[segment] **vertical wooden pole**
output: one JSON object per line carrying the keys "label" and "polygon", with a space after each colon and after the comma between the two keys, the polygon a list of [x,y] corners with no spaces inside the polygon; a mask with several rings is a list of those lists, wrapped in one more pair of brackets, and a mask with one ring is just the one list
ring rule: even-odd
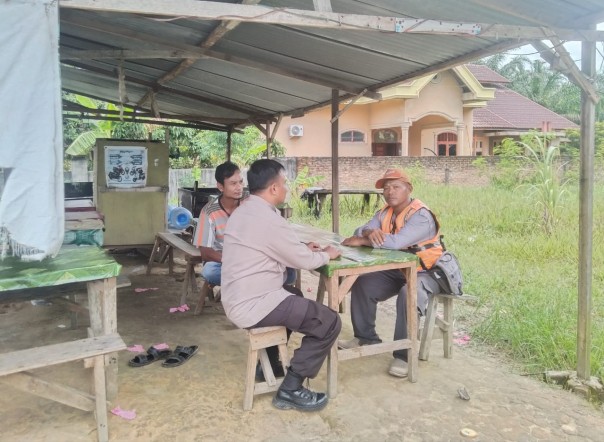
{"label": "vertical wooden pole", "polygon": [[[592,252],[593,230],[593,197],[594,175],[595,127],[595,103],[591,100],[586,92],[582,90],[581,97],[581,134],[580,157],[580,203],[579,226],[578,311],[577,342],[577,374],[579,378],[586,380],[590,378],[590,371],[592,288]],[[582,59],[581,66],[583,74],[588,78],[593,78],[595,71],[595,42],[584,42],[582,44]]]}
{"label": "vertical wooden pole", "polygon": [[[332,123],[331,128],[332,164],[332,231],[339,234],[339,143],[339,119],[335,119]],[[336,116],[339,110],[339,90],[335,89],[332,89],[331,110],[331,115],[333,119]]]}
{"label": "vertical wooden pole", "polygon": [[266,122],[266,157],[267,159],[270,158],[270,146],[271,142],[270,131],[270,122],[268,119]]}
{"label": "vertical wooden pole", "polygon": [[232,129],[230,126],[227,133],[227,161],[231,161],[232,151]]}

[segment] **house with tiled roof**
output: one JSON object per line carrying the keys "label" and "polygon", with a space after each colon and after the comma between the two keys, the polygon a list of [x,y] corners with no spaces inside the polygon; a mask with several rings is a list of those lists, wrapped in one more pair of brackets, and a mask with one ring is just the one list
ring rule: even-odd
{"label": "house with tiled roof", "polygon": [[567,129],[578,129],[578,125],[516,92],[506,87],[510,81],[485,66],[479,65],[467,65],[471,73],[481,84],[495,89],[495,98],[484,107],[475,109],[473,113],[474,140],[476,152],[482,152],[486,155],[491,155],[495,146],[501,143],[504,138],[512,138],[517,139],[522,135],[533,130],[546,132],[553,138],[553,142],[557,143],[564,138]]}
{"label": "house with tiled roof", "polygon": [[[509,80],[485,66],[468,64],[395,85],[381,90],[382,99],[378,101],[367,98],[360,98],[351,105],[342,102],[339,120],[339,156],[344,157],[375,156],[461,156],[492,155],[494,147],[507,137],[518,139],[521,135],[534,130],[548,132],[553,138],[552,142],[557,143],[564,138],[566,129],[579,127],[574,123],[506,87]],[[331,111],[328,106],[308,113],[302,117],[296,118],[285,117],[279,126],[275,138],[286,147],[287,156],[300,157],[327,157],[331,155]]]}

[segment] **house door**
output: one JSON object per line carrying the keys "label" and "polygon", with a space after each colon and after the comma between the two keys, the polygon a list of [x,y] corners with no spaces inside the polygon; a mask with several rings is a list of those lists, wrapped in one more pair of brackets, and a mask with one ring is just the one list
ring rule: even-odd
{"label": "house door", "polygon": [[401,143],[372,143],[372,156],[401,156],[402,152]]}
{"label": "house door", "polygon": [[438,135],[437,140],[437,144],[438,156],[456,156],[457,134],[452,132],[446,132]]}

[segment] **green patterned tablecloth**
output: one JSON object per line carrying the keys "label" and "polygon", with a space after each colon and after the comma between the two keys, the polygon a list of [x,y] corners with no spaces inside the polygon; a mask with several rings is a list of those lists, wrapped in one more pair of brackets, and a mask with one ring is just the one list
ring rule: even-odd
{"label": "green patterned tablecloth", "polygon": [[419,260],[415,255],[397,250],[381,249],[376,249],[369,247],[347,247],[340,244],[344,238],[335,233],[322,230],[312,226],[296,224],[292,223],[292,227],[301,241],[306,242],[314,241],[318,243],[323,247],[328,245],[332,245],[338,248],[342,251],[342,257],[331,261],[326,265],[317,269],[321,273],[329,277],[333,275],[334,271],[339,269],[363,267],[385,264],[395,263],[414,262],[419,265]]}
{"label": "green patterned tablecloth", "polygon": [[317,269],[317,271],[329,277],[333,275],[335,270],[351,268],[356,268],[395,263],[413,262],[419,264],[418,258],[412,254],[396,250],[378,249],[367,247],[349,247],[339,246],[343,249],[353,249],[354,253],[346,252],[339,258],[331,261],[326,265]]}
{"label": "green patterned tablecloth", "polygon": [[51,286],[109,278],[119,275],[121,267],[114,259],[106,254],[102,249],[90,246],[84,247],[64,246],[56,257],[36,262],[26,262],[14,257],[8,257],[0,261],[0,291],[13,290]]}

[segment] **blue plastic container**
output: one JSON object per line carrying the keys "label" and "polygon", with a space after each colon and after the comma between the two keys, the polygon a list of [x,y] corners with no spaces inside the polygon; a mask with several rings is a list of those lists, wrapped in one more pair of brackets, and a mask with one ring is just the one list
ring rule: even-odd
{"label": "blue plastic container", "polygon": [[192,219],[192,215],[190,211],[183,207],[179,207],[169,206],[167,216],[167,223],[169,228],[174,229],[182,230],[186,228],[190,225]]}

